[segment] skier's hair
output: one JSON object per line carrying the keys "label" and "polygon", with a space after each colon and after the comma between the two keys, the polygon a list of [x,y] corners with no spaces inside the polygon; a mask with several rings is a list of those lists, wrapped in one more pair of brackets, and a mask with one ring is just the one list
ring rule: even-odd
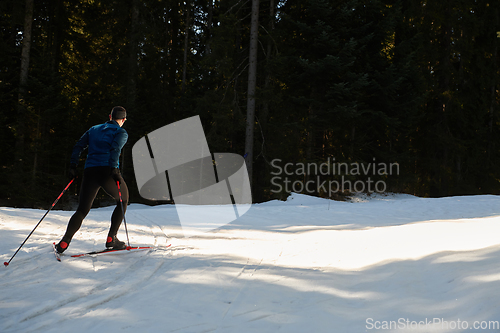
{"label": "skier's hair", "polygon": [[118,119],[122,119],[126,118],[127,115],[126,110],[124,107],[120,106],[116,106],[112,109],[111,114],[111,116],[113,120]]}

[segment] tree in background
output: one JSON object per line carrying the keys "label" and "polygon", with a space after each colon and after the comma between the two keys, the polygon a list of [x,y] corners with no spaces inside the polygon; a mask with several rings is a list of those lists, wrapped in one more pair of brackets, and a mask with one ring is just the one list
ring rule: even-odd
{"label": "tree in background", "polygon": [[275,123],[287,124],[289,128],[289,147],[293,147],[286,156],[282,154],[283,160],[321,163],[332,157],[338,162],[359,163],[370,163],[374,159],[387,162],[403,159],[408,145],[401,143],[408,134],[402,131],[412,126],[408,122],[415,118],[419,93],[415,86],[414,54],[408,51],[412,36],[403,43],[396,39],[396,33],[403,16],[401,6],[382,1],[336,1],[311,0],[290,3],[281,8],[280,21],[276,28],[280,34],[280,55],[276,62],[275,75],[285,97],[278,109],[282,110],[280,118],[275,118],[278,114],[275,109],[273,117]]}
{"label": "tree in background", "polygon": [[[234,0],[225,1],[81,0],[34,1],[31,34],[24,24],[30,13],[30,1],[3,0],[0,4],[0,164],[0,205],[46,206],[65,181],[70,151],[78,136],[90,126],[105,121],[111,106],[122,105],[127,108],[130,121],[126,124],[130,137],[122,156],[123,174],[130,180],[132,200],[141,200],[133,184],[131,148],[137,139],[163,125],[195,115],[200,115],[212,151],[234,152],[243,155],[250,150],[246,145],[247,129],[253,143],[251,160],[253,197],[258,202],[278,196],[271,191],[271,160],[278,158],[286,162],[322,163],[329,157],[345,163],[399,162],[401,175],[385,178],[391,190],[426,196],[485,193],[497,193],[499,188],[498,151],[498,60],[499,3],[472,0],[439,2],[391,0],[259,0],[257,29],[252,30],[252,17],[257,18],[255,6],[252,16],[252,1]],[[31,42],[28,65],[25,49],[29,38]],[[255,93],[249,88],[249,82],[255,82]],[[251,40],[258,41],[257,48],[251,48]],[[69,190],[76,196],[78,187]]]}
{"label": "tree in background", "polygon": [[419,72],[425,81],[422,93],[425,97],[420,108],[420,120],[413,126],[418,130],[412,138],[417,156],[415,162],[421,185],[419,194],[434,196],[471,193],[495,192],[498,187],[497,174],[498,157],[494,147],[499,138],[498,131],[498,58],[497,48],[499,41],[494,34],[499,28],[498,13],[498,4],[472,1],[458,2],[417,2],[407,9],[412,18],[412,28],[417,32],[419,43],[417,54]]}

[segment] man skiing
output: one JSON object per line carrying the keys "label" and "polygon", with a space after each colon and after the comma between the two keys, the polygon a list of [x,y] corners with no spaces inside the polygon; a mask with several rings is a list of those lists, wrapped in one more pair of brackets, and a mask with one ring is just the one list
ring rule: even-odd
{"label": "man skiing", "polygon": [[[120,173],[119,166],[119,158],[122,149],[128,138],[127,132],[122,128],[127,116],[125,108],[116,105],[112,110],[108,122],[92,127],[84,133],[74,147],[71,155],[69,175],[71,179],[76,178],[76,170],[80,157],[81,152],[88,147],[88,152],[80,191],[78,208],[69,221],[66,232],[56,247],[57,252],[62,253],[67,249],[74,235],[80,228],[83,220],[91,209],[94,200],[101,187],[107,194],[114,198],[117,204],[111,216],[111,224],[106,242],[106,249],[125,249],[127,244],[118,240],[116,236],[124,216],[128,201],[129,194],[127,186]],[[123,205],[122,211],[117,183],[119,181]]]}

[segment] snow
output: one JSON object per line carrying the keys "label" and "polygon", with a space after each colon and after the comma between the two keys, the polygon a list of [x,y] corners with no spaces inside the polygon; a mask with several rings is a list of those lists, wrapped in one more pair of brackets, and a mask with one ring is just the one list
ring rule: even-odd
{"label": "snow", "polygon": [[[366,332],[500,332],[500,197],[491,195],[452,197],[433,199],[400,194],[357,196],[346,202],[332,201],[293,193],[286,202],[276,201],[252,205],[248,213],[231,223],[211,232],[184,236],[174,205],[149,206],[134,204],[129,206],[126,218],[131,245],[158,245],[157,250],[71,259],[70,255],[103,248],[113,207],[92,209],[60,262],[54,259],[51,243],[60,240],[72,212],[52,210],[7,268],[0,268],[0,332]],[[43,215],[41,210],[0,207],[0,260],[7,261]],[[127,239],[122,225],[119,238]]]}

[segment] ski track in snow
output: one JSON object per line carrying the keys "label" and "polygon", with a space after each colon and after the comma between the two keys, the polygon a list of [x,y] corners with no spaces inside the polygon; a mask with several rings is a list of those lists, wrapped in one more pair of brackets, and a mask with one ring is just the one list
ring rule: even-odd
{"label": "ski track in snow", "polygon": [[[394,331],[401,332],[471,332],[473,328],[457,329],[401,327],[390,330],[368,329],[367,319],[393,321],[402,318],[417,321],[438,318],[449,321],[499,321],[499,327],[479,331],[484,332],[500,332],[500,301],[497,296],[500,278],[500,196],[477,196],[425,199],[404,195],[357,197],[350,202],[337,202],[294,194],[285,202],[272,202],[254,205],[249,212],[236,221],[215,231],[191,237],[183,237],[174,207],[170,205],[151,207],[131,205],[127,212],[127,225],[131,245],[155,245],[157,250],[71,259],[70,255],[102,248],[108,228],[112,207],[92,209],[60,263],[54,259],[51,243],[58,240],[64,231],[71,212],[52,211],[8,267],[0,271],[0,332],[117,332],[334,332]],[[44,212],[39,210],[0,208],[0,256],[6,262]],[[126,236],[122,226],[119,237],[123,240]],[[168,243],[173,245],[169,248],[161,248]]]}
{"label": "ski track in snow", "polygon": [[[93,310],[132,292],[136,292],[144,284],[156,274],[167,262],[163,260],[149,260],[147,253],[146,255],[136,256],[135,260],[131,262],[129,257],[128,259],[127,266],[116,272],[117,278],[112,279],[102,282],[97,282],[95,286],[85,292],[73,294],[68,297],[64,297],[54,302],[38,306],[20,316],[17,320],[15,332],[21,327],[26,332],[33,332],[42,331],[48,327],[46,326],[57,325],[62,322],[70,320],[75,317],[81,317]],[[38,317],[57,310],[61,319],[54,323],[38,325]],[[9,332],[12,325],[5,326],[5,332]],[[123,256],[133,257],[135,253],[131,255],[125,253]],[[96,262],[96,258],[91,258],[92,264]],[[70,259],[66,257],[63,257],[63,262]],[[135,274],[126,274],[131,271]],[[77,258],[73,260],[86,260]]]}
{"label": "ski track in snow", "polygon": [[[10,315],[3,315],[0,311],[0,317],[4,327],[0,331],[5,332],[37,332],[45,330],[53,325],[57,325],[65,321],[69,321],[73,318],[83,316],[91,311],[138,289],[168,262],[157,258],[163,258],[171,252],[171,248],[159,249],[124,254],[127,264],[114,273],[116,277],[102,281],[97,279],[95,285],[83,292],[72,292],[55,300],[49,300],[20,313],[14,315],[15,319]],[[52,276],[52,281],[48,280],[44,274],[47,268],[57,268],[60,264],[80,261],[79,266],[92,266],[92,271],[96,272],[99,270],[96,266],[99,262],[103,267],[118,259],[115,254],[108,257],[102,257],[70,258],[71,253],[68,249],[69,255],[62,255],[62,263],[51,260],[52,245],[46,245],[37,247],[38,252],[29,251],[34,255],[14,258],[12,265],[17,265],[17,270],[5,270],[0,283],[0,290],[35,284],[40,284],[40,280],[45,280],[45,285],[59,282],[61,275]],[[159,226],[155,225],[146,228],[153,237],[155,246],[165,246],[165,242],[160,245],[158,239],[162,238],[166,241],[166,236]],[[47,322],[38,318],[53,312],[58,312],[59,320]],[[107,232],[107,228],[96,228],[95,234],[102,235]],[[104,237],[97,237],[93,242],[96,247],[102,244],[96,240]],[[42,258],[44,265],[28,264],[40,262]],[[158,254],[156,259],[149,256],[153,253]],[[79,232],[86,233],[85,229]],[[135,274],[127,274],[132,271]]]}
{"label": "ski track in snow", "polygon": [[[37,327],[37,318],[49,312],[61,309],[69,309],[60,312],[61,319],[56,324],[85,314],[94,309],[131,292],[136,291],[138,287],[148,281],[158,270],[164,266],[165,261],[155,260],[149,264],[148,259],[148,255],[136,256],[133,258],[134,254],[123,254],[128,257],[127,266],[116,273],[117,278],[103,282],[99,282],[86,292],[74,294],[62,299],[42,305],[36,307],[32,310],[25,313],[17,319],[17,324],[27,332],[31,332],[42,331],[48,324]],[[86,260],[82,258],[71,259],[63,255],[63,261],[72,260]],[[12,324],[5,327],[5,332],[9,332]],[[97,258],[91,258],[93,266]],[[126,274],[131,271],[135,274]],[[130,262],[130,258],[134,260]]]}

